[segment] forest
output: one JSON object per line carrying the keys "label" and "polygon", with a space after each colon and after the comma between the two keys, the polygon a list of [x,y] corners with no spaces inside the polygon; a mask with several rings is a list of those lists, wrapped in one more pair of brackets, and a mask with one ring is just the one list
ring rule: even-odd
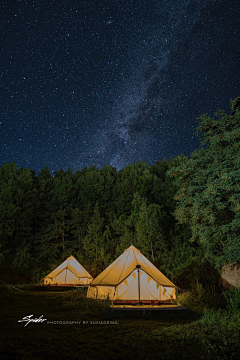
{"label": "forest", "polygon": [[114,167],[107,165],[100,169],[94,166],[73,173],[70,168],[66,171],[60,170],[52,176],[47,166],[37,174],[28,168],[20,168],[14,163],[4,163],[0,169],[0,273],[21,273],[28,282],[38,282],[65,259],[72,254],[94,277],[104,269],[131,244],[135,246],[167,276],[173,281],[178,280],[179,284],[189,288],[192,282],[206,283],[213,288],[219,279],[220,270],[224,264],[240,262],[240,96],[230,101],[230,114],[225,114],[222,110],[218,110],[213,119],[204,113],[198,119],[197,133],[201,139],[201,147],[193,152],[190,156],[180,155],[169,160],[163,159],[149,166],[143,161],[125,166],[122,170],[117,171]]}

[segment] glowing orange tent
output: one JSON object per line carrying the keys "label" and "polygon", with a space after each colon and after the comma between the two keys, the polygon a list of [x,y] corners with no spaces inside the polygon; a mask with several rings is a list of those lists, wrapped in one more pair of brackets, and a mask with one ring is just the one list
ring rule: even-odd
{"label": "glowing orange tent", "polygon": [[108,299],[115,301],[156,301],[168,301],[176,298],[175,293],[175,285],[154,266],[138,249],[133,246],[129,246],[122,254],[89,284],[87,295],[88,298],[103,299],[110,298]]}
{"label": "glowing orange tent", "polygon": [[69,257],[61,264],[54,270],[44,278],[44,285],[55,285],[62,286],[69,285],[67,286],[85,285],[89,284],[92,280],[93,278],[76,259],[71,255],[70,257]]}

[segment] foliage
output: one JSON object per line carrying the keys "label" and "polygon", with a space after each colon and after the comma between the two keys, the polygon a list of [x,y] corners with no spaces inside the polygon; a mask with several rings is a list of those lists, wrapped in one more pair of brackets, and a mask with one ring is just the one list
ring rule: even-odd
{"label": "foliage", "polygon": [[224,295],[227,303],[227,310],[231,312],[240,312],[240,290],[238,289],[232,289],[229,291],[224,291]]}
{"label": "foliage", "polygon": [[239,245],[240,237],[240,148],[240,97],[232,101],[232,110],[229,116],[225,115],[221,110],[216,113],[217,118],[213,119],[204,114],[198,120],[199,125],[197,131],[201,135],[203,147],[199,150],[194,151],[189,160],[174,168],[170,169],[169,174],[174,175],[178,190],[175,198],[177,201],[177,207],[174,213],[179,222],[190,224],[192,234],[191,241],[195,241],[199,242],[204,250],[206,255],[211,262],[215,263],[220,267],[226,263],[231,263],[240,259],[240,249]]}
{"label": "foliage", "polygon": [[[185,162],[187,158],[183,156],[168,161],[164,159],[149,167],[143,162],[131,164],[118,172],[112,166],[106,166],[99,170],[94,166],[90,170],[86,168],[73,174],[70,169],[66,171],[60,170],[52,177],[47,166],[37,175],[28,169],[20,169],[14,164],[3,164],[0,170],[0,239],[0,259],[3,265],[10,265],[20,268],[37,281],[45,274],[71,254],[75,255],[83,265],[96,274],[105,268],[132,243],[157,265],[163,266],[167,273],[173,275],[180,270],[194,253],[194,247],[187,243],[190,234],[187,226],[181,226],[177,224],[173,214],[175,207],[174,196],[176,192],[176,188],[171,177],[166,175],[166,171],[173,166]],[[177,252],[181,253],[181,258],[176,258]],[[171,263],[167,260],[170,255]]]}

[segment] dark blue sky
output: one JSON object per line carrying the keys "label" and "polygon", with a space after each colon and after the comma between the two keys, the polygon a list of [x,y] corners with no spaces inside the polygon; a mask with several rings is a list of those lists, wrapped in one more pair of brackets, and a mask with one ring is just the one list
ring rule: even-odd
{"label": "dark blue sky", "polygon": [[128,164],[142,160],[152,165],[155,161],[183,154],[188,155],[200,146],[198,138],[194,134],[197,124],[196,118],[202,113],[213,114],[219,108],[229,112],[229,99],[240,95],[240,10],[239,1],[207,0],[196,1],[126,0],[93,1],[86,0],[27,0],[0,0],[1,20],[1,54],[0,73],[1,77],[0,152],[0,164],[15,161],[17,165],[38,171],[48,165],[52,172],[70,167],[73,171],[80,170],[84,167],[111,165],[119,169]]}

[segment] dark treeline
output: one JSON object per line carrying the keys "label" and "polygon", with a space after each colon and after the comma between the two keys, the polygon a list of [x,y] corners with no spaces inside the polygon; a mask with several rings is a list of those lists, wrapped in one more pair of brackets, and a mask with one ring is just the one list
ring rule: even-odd
{"label": "dark treeline", "polygon": [[[174,217],[175,204],[174,197],[176,190],[173,179],[165,173],[174,166],[179,165],[188,159],[184,156],[180,156],[168,161],[164,160],[148,167],[146,163],[142,162],[129,165],[117,172],[115,168],[107,165],[100,170],[94,167],[73,173],[69,168],[66,172],[60,169],[52,178],[47,167],[37,175],[28,169],[20,169],[13,163],[1,165],[0,172],[1,200],[0,204],[1,248],[1,260],[9,263],[29,272],[40,273],[44,270],[48,271],[51,267],[72,254],[83,264],[95,272],[102,270],[129,246],[133,244],[155,263],[167,266],[170,256],[174,259],[177,253],[188,251],[190,257],[194,249],[185,241],[191,237],[187,226],[178,224]],[[175,271],[172,261],[168,271]]]}
{"label": "dark treeline", "polygon": [[[99,170],[95,166],[72,173],[71,169],[58,171],[52,177],[47,167],[37,174],[27,168],[19,168],[13,163],[3,164],[0,169],[0,264],[2,268],[9,266],[18,268],[36,282],[72,253],[94,276],[107,266],[129,246],[133,244],[169,277],[173,279],[194,264],[204,264],[203,268],[209,273],[209,267],[220,267],[227,262],[239,261],[240,213],[240,123],[239,97],[231,102],[231,114],[227,115],[218,110],[217,119],[212,119],[205,115],[200,116],[198,129],[203,140],[204,146],[188,158],[183,155],[148,166],[145,162],[131,164],[118,171],[112,166],[105,166]],[[202,269],[196,276],[203,274]]]}

